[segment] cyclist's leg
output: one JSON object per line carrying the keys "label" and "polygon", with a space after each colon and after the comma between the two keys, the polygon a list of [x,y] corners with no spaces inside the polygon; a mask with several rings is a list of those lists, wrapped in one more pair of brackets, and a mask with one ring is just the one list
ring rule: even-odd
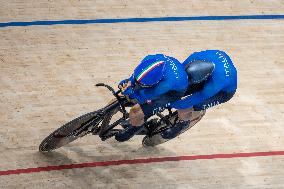
{"label": "cyclist's leg", "polygon": [[139,126],[143,124],[144,122],[144,118],[145,116],[142,110],[140,105],[138,104],[136,104],[132,107],[131,108],[129,114],[129,121],[132,126]]}
{"label": "cyclist's leg", "polygon": [[191,121],[204,114],[205,112],[202,110],[198,111],[200,110],[194,110],[193,106],[192,108],[185,109],[181,109],[177,110],[178,112],[178,114],[179,120],[190,121]]}
{"label": "cyclist's leg", "polygon": [[129,122],[122,126],[126,129],[123,130],[115,136],[115,139],[121,142],[127,141],[128,140],[138,133],[145,129],[143,126],[143,123],[150,117],[155,114],[159,111],[162,111],[165,107],[160,104],[154,102],[150,103],[146,103],[141,105],[137,104],[133,106],[130,110],[129,115]]}
{"label": "cyclist's leg", "polygon": [[169,92],[159,97],[159,99],[151,101],[148,102],[140,105],[138,104],[134,105],[131,109],[129,113],[129,125],[120,133],[116,135],[115,139],[122,142],[127,140],[134,136],[136,133],[140,132],[144,129],[141,125],[149,118],[157,113],[162,111],[167,107],[169,106],[169,102],[175,101],[181,98],[182,94],[172,91]]}
{"label": "cyclist's leg", "polygon": [[129,114],[129,121],[126,121],[122,126],[125,128],[121,132],[115,135],[115,139],[120,142],[123,142],[128,140],[134,136],[135,134],[141,132],[144,128],[140,125],[143,125],[144,121],[144,117],[145,117],[140,105],[138,104],[136,104],[132,107],[131,108]]}
{"label": "cyclist's leg", "polygon": [[[206,111],[207,110],[194,110],[193,106],[192,108],[184,109],[177,110],[178,112],[179,121],[181,122],[185,121],[189,121],[188,126],[190,127],[194,126],[197,122],[199,122],[204,115],[205,115]],[[186,128],[185,128],[183,132],[188,129]]]}
{"label": "cyclist's leg", "polygon": [[212,97],[206,100],[201,103],[196,105],[191,108],[182,110],[178,110],[179,120],[175,126],[165,131],[161,134],[163,138],[167,139],[171,139],[174,138],[198,122],[204,116],[205,112],[206,109],[220,104],[229,101],[233,96],[235,92],[235,91],[231,92],[227,92],[221,91]]}

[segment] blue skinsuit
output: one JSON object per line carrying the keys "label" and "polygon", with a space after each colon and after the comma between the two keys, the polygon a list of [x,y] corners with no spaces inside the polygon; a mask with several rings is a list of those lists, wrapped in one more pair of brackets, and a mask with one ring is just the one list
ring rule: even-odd
{"label": "blue skinsuit", "polygon": [[[139,104],[147,104],[149,101],[156,102],[160,105],[157,106],[170,107],[177,109],[185,109],[190,108],[196,105],[200,104],[206,108],[206,105],[203,105],[202,102],[206,102],[206,99],[209,103],[215,99],[210,99],[220,92],[231,93],[233,94],[237,87],[237,71],[228,55],[225,52],[217,50],[205,50],[207,51],[196,52],[191,55],[185,60],[183,64],[179,63],[179,61],[174,58],[162,55],[156,55],[159,56],[163,56],[166,63],[166,67],[164,77],[162,81],[156,86],[151,88],[144,88],[135,90],[134,79],[132,75],[129,79],[133,85],[132,86],[133,91],[129,98],[137,99]],[[206,82],[202,90],[196,92],[180,100],[180,99],[185,93],[189,85],[191,85],[188,80],[187,74],[185,70],[186,65],[196,60],[201,60],[211,62],[215,64],[215,68],[210,78]],[[170,91],[176,91],[178,98],[171,98],[172,95],[164,96]],[[216,105],[223,101],[224,95],[216,98],[219,98]]]}

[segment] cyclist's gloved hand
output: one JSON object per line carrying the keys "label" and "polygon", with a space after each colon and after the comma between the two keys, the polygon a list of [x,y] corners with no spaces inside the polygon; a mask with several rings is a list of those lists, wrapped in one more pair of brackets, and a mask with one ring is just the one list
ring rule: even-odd
{"label": "cyclist's gloved hand", "polygon": [[129,87],[124,91],[122,93],[126,98],[129,102],[131,102],[135,104],[139,102],[137,101],[135,93],[133,88],[131,86]]}
{"label": "cyclist's gloved hand", "polygon": [[129,97],[134,93],[134,91],[132,87],[128,87],[128,88],[125,89],[127,90],[122,91],[122,94],[126,96],[130,96]]}
{"label": "cyclist's gloved hand", "polygon": [[118,88],[120,88],[121,89],[123,85],[129,82],[131,80],[127,79],[125,79],[119,82],[121,83],[118,84]]}
{"label": "cyclist's gloved hand", "polygon": [[118,86],[121,90],[123,95],[128,96],[129,96],[134,93],[134,91],[132,87],[132,82],[128,79],[124,79],[126,80],[122,80],[119,84]]}

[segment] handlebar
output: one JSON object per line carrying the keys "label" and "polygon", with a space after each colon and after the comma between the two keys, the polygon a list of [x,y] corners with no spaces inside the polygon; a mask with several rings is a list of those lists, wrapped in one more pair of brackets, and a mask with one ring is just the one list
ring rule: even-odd
{"label": "handlebar", "polygon": [[99,86],[105,87],[111,91],[115,97],[117,95],[120,93],[121,93],[121,89],[120,89],[117,91],[116,91],[110,86],[103,83],[98,83],[94,86],[101,87]]}
{"label": "handlebar", "polygon": [[115,89],[110,86],[103,83],[98,83],[94,86],[101,87],[105,87],[112,92],[112,93],[116,98],[117,99],[120,106],[123,114],[123,118],[127,119],[125,118],[129,117],[126,115],[128,114],[126,110],[125,109],[125,105],[124,107],[123,100],[125,99],[120,98],[122,97],[118,95],[122,92],[120,88],[118,91],[113,90]]}

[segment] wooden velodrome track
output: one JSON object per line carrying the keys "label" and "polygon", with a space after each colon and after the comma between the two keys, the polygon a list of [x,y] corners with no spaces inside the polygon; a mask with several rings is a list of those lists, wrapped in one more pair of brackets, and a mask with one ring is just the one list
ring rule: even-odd
{"label": "wooden velodrome track", "polygon": [[[0,112],[1,127],[0,132],[0,188],[207,188],[284,188],[284,41],[284,19],[267,18],[227,20],[220,19],[198,20],[155,22],[132,22],[85,24],[76,24],[76,20],[132,18],[153,18],[179,16],[189,17],[199,16],[284,15],[284,0],[262,1],[247,0],[233,1],[228,0],[216,1],[144,1],[140,0],[80,1],[73,0],[47,1],[7,1],[1,0],[0,13]],[[42,139],[62,124],[79,115],[100,108],[110,100],[111,96],[106,90],[94,88],[94,83],[103,82],[116,86],[119,81],[129,74],[146,54],[163,53],[173,56],[182,61],[192,52],[206,49],[220,49],[226,51],[232,58],[238,70],[238,90],[234,98],[226,104],[210,109],[198,125],[174,140],[154,148],[142,148],[141,137],[136,137],[128,142],[119,143],[114,140],[102,142],[96,137],[88,136],[50,154],[42,154],[38,152],[38,146]],[[73,24],[52,25],[48,25],[14,26],[11,22],[30,25],[36,20],[74,20]]]}

